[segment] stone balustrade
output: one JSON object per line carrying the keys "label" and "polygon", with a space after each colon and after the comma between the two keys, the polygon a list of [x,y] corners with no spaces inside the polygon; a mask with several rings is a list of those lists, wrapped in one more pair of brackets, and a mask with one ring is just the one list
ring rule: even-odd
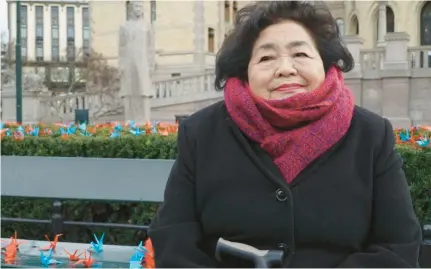
{"label": "stone balustrade", "polygon": [[[344,40],[356,63],[354,69],[345,75],[346,84],[351,88],[355,95],[356,104],[364,107],[391,120],[395,127],[406,127],[412,124],[431,124],[431,46],[413,47],[407,47],[409,36],[405,33],[388,33],[385,38],[385,46],[373,49],[362,49],[363,42],[359,36],[345,36]],[[213,83],[215,79],[213,65],[211,67],[197,68],[194,72],[187,72],[181,76],[170,78],[155,76],[153,83],[153,92],[150,103],[152,112],[164,113],[163,119],[175,119],[174,114],[189,114],[206,105],[222,99],[222,92],[215,91]],[[74,119],[75,109],[89,109],[90,117],[96,120],[100,114],[104,120],[124,120],[122,115],[124,104],[118,94],[104,94],[87,92],[51,97],[29,93],[23,93],[23,115],[26,122],[70,120]],[[2,120],[15,120],[15,100],[14,89],[2,91]],[[172,67],[169,72],[174,73]],[[158,71],[163,74],[163,69]]]}
{"label": "stone balustrade", "polygon": [[355,103],[391,120],[394,127],[408,127],[412,125],[431,125],[431,46],[408,47],[409,37],[407,33],[396,32],[386,34],[384,46],[373,49],[362,49],[363,41],[359,36],[345,36],[345,42],[356,63],[355,68],[345,76],[346,83],[355,95]]}

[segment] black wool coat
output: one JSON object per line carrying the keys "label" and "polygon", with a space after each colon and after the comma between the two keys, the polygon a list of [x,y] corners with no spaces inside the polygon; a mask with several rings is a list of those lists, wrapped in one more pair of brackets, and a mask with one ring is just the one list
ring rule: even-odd
{"label": "black wool coat", "polygon": [[266,153],[257,145],[248,140],[230,118],[223,101],[197,112],[186,119],[180,124],[178,136],[179,153],[167,183],[164,201],[148,232],[154,246],[156,267],[254,267],[249,262],[234,258],[228,259],[221,263],[215,260],[215,246],[218,238],[249,244],[259,249],[282,249],[285,253],[282,267],[417,267],[421,238],[421,229],[412,207],[412,203],[400,156],[394,150],[394,138],[392,126],[389,121],[360,107],[356,107],[349,131],[338,143],[302,171],[292,183],[287,184],[277,167]]}

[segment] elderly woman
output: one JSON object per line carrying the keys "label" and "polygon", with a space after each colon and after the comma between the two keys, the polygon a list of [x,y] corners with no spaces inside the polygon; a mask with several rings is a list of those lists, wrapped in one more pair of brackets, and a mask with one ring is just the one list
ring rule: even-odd
{"label": "elderly woman", "polygon": [[180,124],[178,136],[178,155],[167,183],[164,202],[150,228],[149,235],[154,245],[156,267],[254,267],[247,261],[232,257],[220,263],[215,257],[215,246],[219,238],[244,243],[263,250],[282,249],[285,253],[282,267],[417,267],[421,235],[421,229],[414,212],[400,157],[394,150],[394,139],[392,126],[388,120],[355,105],[351,91],[344,84],[342,71],[349,72],[355,66],[352,56],[343,44],[335,21],[325,3],[309,1],[271,1],[251,3],[237,13],[234,28],[225,39],[216,61],[216,86],[224,91],[224,101],[209,106],[189,117]]}

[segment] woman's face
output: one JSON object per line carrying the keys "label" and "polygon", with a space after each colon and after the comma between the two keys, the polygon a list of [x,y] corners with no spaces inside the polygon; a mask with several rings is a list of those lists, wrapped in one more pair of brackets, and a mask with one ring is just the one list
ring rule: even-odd
{"label": "woman's face", "polygon": [[319,54],[314,41],[312,37],[305,27],[293,21],[284,21],[265,28],[260,34],[253,47],[252,53],[248,68],[248,81],[252,92],[259,97],[267,99],[282,99],[290,97],[299,93],[309,92],[319,87],[325,79],[325,73],[322,60]]}

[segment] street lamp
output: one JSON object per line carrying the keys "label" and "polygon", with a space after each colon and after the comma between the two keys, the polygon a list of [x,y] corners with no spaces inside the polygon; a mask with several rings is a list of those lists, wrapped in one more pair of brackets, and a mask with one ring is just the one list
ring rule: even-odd
{"label": "street lamp", "polygon": [[16,0],[16,37],[15,52],[15,56],[16,64],[15,62],[16,74],[16,80],[15,78],[16,86],[16,119],[17,123],[22,123],[22,67],[21,44],[21,5],[19,0]]}

